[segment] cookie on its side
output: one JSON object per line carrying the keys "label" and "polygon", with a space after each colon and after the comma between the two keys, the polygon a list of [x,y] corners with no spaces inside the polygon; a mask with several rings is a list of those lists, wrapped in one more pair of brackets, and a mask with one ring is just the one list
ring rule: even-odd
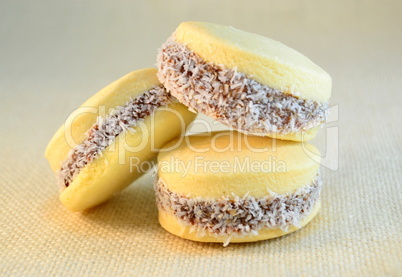
{"label": "cookie on its side", "polygon": [[107,200],[115,193],[126,187],[143,173],[141,163],[149,162],[156,157],[158,149],[162,147],[165,143],[182,134],[189,123],[194,119],[195,115],[170,95],[159,82],[156,76],[156,69],[150,68],[132,72],[109,85],[87,100],[81,107],[71,114],[63,126],[61,126],[48,144],[45,155],[49,162],[52,169],[57,175],[62,188],[60,198],[62,203],[69,209],[73,211],[82,211],[97,205]]}

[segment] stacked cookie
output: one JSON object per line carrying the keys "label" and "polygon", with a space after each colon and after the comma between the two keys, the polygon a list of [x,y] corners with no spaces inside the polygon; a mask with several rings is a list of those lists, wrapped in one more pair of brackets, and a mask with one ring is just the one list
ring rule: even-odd
{"label": "stacked cookie", "polygon": [[[61,200],[70,210],[79,211],[92,207],[106,200],[144,173],[139,169],[132,170],[130,163],[132,158],[142,161],[150,161],[158,155],[158,174],[155,185],[160,224],[169,232],[190,240],[225,243],[255,241],[277,237],[301,228],[311,220],[319,210],[321,183],[318,164],[311,160],[306,151],[319,153],[317,149],[304,141],[314,138],[321,124],[325,121],[331,89],[331,78],[326,72],[300,53],[274,40],[221,25],[198,22],[185,22],[180,25],[159,51],[157,62],[158,70],[150,69],[133,72],[100,91],[80,107],[83,111],[59,129],[47,148],[46,155],[63,188]],[[228,126],[232,131],[219,132],[183,137],[186,126],[194,119],[196,113],[202,113]],[[84,110],[93,108],[97,111],[104,106],[113,109],[100,116]]]}

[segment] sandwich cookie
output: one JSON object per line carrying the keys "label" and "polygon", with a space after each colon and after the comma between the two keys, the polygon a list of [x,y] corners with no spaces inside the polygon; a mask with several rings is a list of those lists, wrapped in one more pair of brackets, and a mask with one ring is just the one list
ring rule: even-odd
{"label": "sandwich cookie", "polygon": [[173,234],[186,239],[203,242],[222,242],[225,246],[232,242],[237,243],[264,240],[281,236],[297,230],[304,226],[314,218],[320,207],[320,192],[322,184],[319,174],[319,166],[305,152],[319,153],[315,147],[309,144],[268,138],[227,131],[192,136],[176,139],[164,146],[158,156],[158,177],[154,185],[159,213],[159,221],[162,227]]}
{"label": "sandwich cookie", "polygon": [[312,139],[316,134],[321,124],[325,121],[331,92],[331,76],[302,54],[277,41],[230,27],[216,24],[200,22],[183,22],[176,30],[159,51],[157,62],[159,79],[171,94],[184,104],[196,111],[203,113],[228,126],[242,132],[262,136],[269,136],[282,139],[299,141]]}
{"label": "sandwich cookie", "polygon": [[52,169],[56,173],[62,188],[60,198],[62,203],[69,209],[73,211],[83,211],[107,200],[116,192],[121,190],[143,174],[140,163],[149,162],[156,157],[158,151],[165,143],[182,134],[195,115],[166,92],[156,77],[156,69],[150,68],[132,72],[104,88],[86,101],[81,107],[71,114],[63,126],[61,126],[48,144],[45,155]]}

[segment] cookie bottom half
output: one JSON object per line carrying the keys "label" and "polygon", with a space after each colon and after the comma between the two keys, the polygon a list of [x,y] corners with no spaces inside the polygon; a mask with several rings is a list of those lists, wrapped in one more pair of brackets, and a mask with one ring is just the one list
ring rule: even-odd
{"label": "cookie bottom half", "polygon": [[180,237],[186,239],[194,241],[203,242],[210,242],[223,243],[225,247],[229,243],[237,243],[252,242],[270,239],[282,236],[291,233],[300,229],[305,226],[317,215],[319,211],[322,203],[318,200],[314,207],[309,214],[300,221],[299,226],[291,225],[286,231],[279,228],[274,229],[268,228],[263,228],[258,230],[258,234],[250,234],[242,236],[235,236],[231,237],[227,236],[218,236],[210,234],[206,234],[200,237],[196,232],[191,232],[191,225],[183,223],[175,216],[170,213],[163,210],[159,210],[159,222],[162,227],[167,231],[172,234]]}

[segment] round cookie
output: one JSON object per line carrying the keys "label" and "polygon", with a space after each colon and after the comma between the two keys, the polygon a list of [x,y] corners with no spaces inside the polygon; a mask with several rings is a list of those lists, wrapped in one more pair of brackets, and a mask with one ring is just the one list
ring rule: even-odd
{"label": "round cookie", "polygon": [[116,192],[120,191],[144,173],[144,163],[150,164],[156,156],[158,151],[165,143],[182,134],[189,123],[194,119],[195,115],[170,95],[159,82],[156,76],[156,69],[150,68],[132,72],[107,86],[90,98],[68,117],[64,125],[60,127],[47,146],[45,155],[49,162],[52,169],[57,175],[62,188],[60,200],[67,208],[73,211],[82,211],[97,205],[107,200]]}
{"label": "round cookie", "polygon": [[308,223],[318,212],[320,205],[319,197],[322,184],[319,175],[319,165],[308,156],[307,152],[319,154],[318,150],[311,144],[280,140],[257,136],[247,135],[237,132],[226,131],[185,137],[174,140],[165,145],[158,156],[158,175],[155,186],[160,225],[169,232],[180,237],[201,242],[222,242],[225,246],[230,242],[246,242],[263,240],[281,236],[299,229]]}
{"label": "round cookie", "polygon": [[331,78],[326,72],[302,54],[281,43],[265,37],[236,29],[232,27],[202,22],[183,22],[176,30],[159,51],[157,63],[158,67],[158,78],[164,85],[180,102],[197,111],[203,113],[228,126],[242,132],[262,136],[269,136],[282,139],[299,141],[312,139],[326,118],[332,83]]}

